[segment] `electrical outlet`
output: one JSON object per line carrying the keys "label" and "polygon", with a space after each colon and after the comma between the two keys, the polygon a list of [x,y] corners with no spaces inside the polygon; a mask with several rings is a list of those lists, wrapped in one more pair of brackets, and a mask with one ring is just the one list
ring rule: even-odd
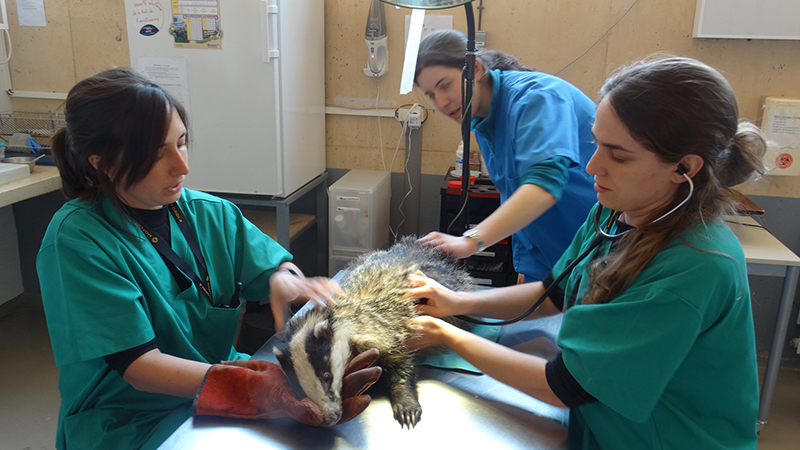
{"label": "electrical outlet", "polygon": [[421,119],[420,115],[418,111],[411,109],[413,110],[409,113],[408,120],[408,124],[409,128],[415,129],[420,127],[421,125]]}
{"label": "electrical outlet", "polygon": [[395,117],[399,122],[404,123],[409,120],[409,126],[413,126],[410,121],[412,112],[415,112],[417,117],[413,119],[416,124],[418,120],[417,128],[427,119],[427,111],[422,107],[417,104],[410,106],[405,106],[398,108],[395,112]]}
{"label": "electrical outlet", "polygon": [[487,36],[486,31],[476,31],[475,36],[475,44],[477,49],[480,50],[484,49],[486,46],[486,38]]}

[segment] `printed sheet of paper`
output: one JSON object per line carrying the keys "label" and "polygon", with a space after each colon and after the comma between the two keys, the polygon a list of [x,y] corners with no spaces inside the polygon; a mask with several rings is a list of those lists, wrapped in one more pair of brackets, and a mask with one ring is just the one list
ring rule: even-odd
{"label": "printed sheet of paper", "polygon": [[765,116],[762,125],[762,130],[770,143],[770,148],[774,147],[778,152],[768,151],[763,160],[769,171],[768,175],[784,175],[795,176],[800,175],[800,99],[767,98]]}
{"label": "printed sheet of paper", "polygon": [[191,118],[191,108],[190,95],[188,81],[188,67],[186,58],[180,57],[139,57],[137,60],[137,70],[147,75],[150,79],[172,95],[183,105],[188,114]]}
{"label": "printed sheet of paper", "polygon": [[173,35],[175,42],[174,47],[180,48],[221,49],[223,35],[220,25],[220,8],[218,0],[172,0],[172,22],[169,33]]}
{"label": "printed sheet of paper", "polygon": [[42,27],[47,25],[46,20],[43,0],[16,0],[19,23],[20,26],[40,26]]}
{"label": "printed sheet of paper", "polygon": [[163,29],[164,25],[165,13],[159,1],[157,0],[141,0],[139,1],[133,1],[132,6],[128,11],[136,27],[138,33],[144,36],[153,36]]}

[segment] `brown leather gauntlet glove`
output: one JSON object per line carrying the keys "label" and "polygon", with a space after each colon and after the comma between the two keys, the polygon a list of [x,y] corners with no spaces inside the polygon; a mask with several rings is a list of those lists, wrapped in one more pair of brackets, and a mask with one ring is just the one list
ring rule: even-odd
{"label": "brown leather gauntlet glove", "polygon": [[317,405],[307,398],[300,400],[296,398],[288,381],[278,365],[266,361],[243,360],[225,362],[211,366],[194,400],[193,409],[194,415],[212,415],[237,418],[262,419],[289,417],[307,425],[318,426],[322,420],[322,415]]}
{"label": "brown leather gauntlet glove", "polygon": [[336,424],[340,424],[350,420],[364,411],[370,403],[371,399],[370,395],[361,395],[378,380],[382,372],[382,368],[377,366],[371,367],[379,357],[379,351],[374,348],[359,354],[352,359],[345,371],[345,375],[343,379],[343,386],[341,395],[343,407],[342,416]]}

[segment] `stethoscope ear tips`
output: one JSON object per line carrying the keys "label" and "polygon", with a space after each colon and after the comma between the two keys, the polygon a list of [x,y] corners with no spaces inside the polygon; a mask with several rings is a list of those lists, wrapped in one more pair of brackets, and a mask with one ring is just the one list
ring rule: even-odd
{"label": "stethoscope ear tips", "polygon": [[678,173],[681,175],[686,175],[687,171],[683,164],[678,164],[676,171]]}

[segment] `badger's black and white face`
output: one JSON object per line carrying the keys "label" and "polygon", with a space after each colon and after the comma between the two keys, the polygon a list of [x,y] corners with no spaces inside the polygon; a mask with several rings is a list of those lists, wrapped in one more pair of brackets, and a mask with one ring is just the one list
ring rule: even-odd
{"label": "badger's black and white face", "polygon": [[342,414],[342,403],[341,394],[344,371],[351,358],[349,338],[345,333],[336,330],[335,321],[324,311],[312,310],[294,323],[290,322],[281,336],[281,340],[274,349],[274,353],[299,398],[306,396],[319,406],[323,416],[322,426],[332,426],[338,422]]}

